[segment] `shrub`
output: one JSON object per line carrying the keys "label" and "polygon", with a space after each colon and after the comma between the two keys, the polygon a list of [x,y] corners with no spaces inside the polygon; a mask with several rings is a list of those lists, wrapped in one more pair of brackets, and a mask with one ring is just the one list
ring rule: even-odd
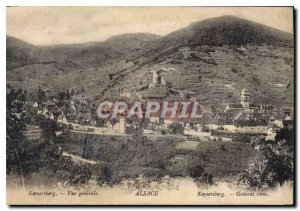
{"label": "shrub", "polygon": [[222,144],[220,147],[221,152],[222,151],[226,151],[226,149],[224,145]]}
{"label": "shrub", "polygon": [[83,164],[79,165],[74,165],[72,168],[72,170],[69,178],[72,185],[73,184],[83,184],[87,182],[91,179],[92,171],[91,172],[91,167],[88,163],[88,165],[84,165]]}
{"label": "shrub", "polygon": [[168,127],[172,132],[174,134],[182,134],[180,135],[184,134],[184,127],[179,123],[173,122],[175,123],[170,124]]}
{"label": "shrub", "polygon": [[234,142],[239,142],[250,143],[250,137],[248,135],[240,133],[237,133],[233,135],[232,140]]}
{"label": "shrub", "polygon": [[207,126],[203,125],[202,127],[202,131],[205,132],[210,132],[210,128]]}
{"label": "shrub", "polygon": [[291,154],[287,153],[287,150],[282,148],[282,146],[274,145],[267,145],[262,148],[264,157],[261,161],[251,163],[247,169],[239,176],[238,182],[246,185],[250,188],[261,189],[266,188],[270,188],[274,187],[278,185],[282,185],[288,181],[293,181],[293,159]]}
{"label": "shrub", "polygon": [[69,124],[68,127],[69,130],[74,130],[74,128],[72,124]]}
{"label": "shrub", "polygon": [[103,184],[108,184],[112,182],[112,171],[110,167],[111,166],[105,165],[104,166],[100,166],[97,172],[97,180],[98,184],[102,185]]}
{"label": "shrub", "polygon": [[190,177],[191,176],[194,180],[195,182],[199,184],[212,185],[213,183],[213,175],[205,172],[203,168],[200,164],[196,164],[189,167],[188,172]]}
{"label": "shrub", "polygon": [[192,178],[196,178],[201,177],[204,172],[204,170],[202,166],[198,164],[189,168],[189,174]]}

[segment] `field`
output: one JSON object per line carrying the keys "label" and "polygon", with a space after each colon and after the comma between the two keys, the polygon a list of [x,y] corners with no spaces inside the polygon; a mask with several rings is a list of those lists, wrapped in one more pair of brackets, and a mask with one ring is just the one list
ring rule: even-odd
{"label": "field", "polygon": [[173,141],[170,137],[165,140],[161,139],[156,141],[145,140],[141,143],[133,142],[130,137],[123,137],[101,136],[86,134],[70,134],[69,140],[66,140],[61,143],[64,151],[78,156],[82,156],[87,159],[95,160],[98,163],[95,168],[106,166],[110,169],[112,180],[117,182],[126,179],[132,179],[143,175],[147,178],[156,180],[165,176],[175,177],[177,176],[184,177],[189,176],[189,169],[199,164],[204,168],[205,172],[210,173],[214,176],[214,180],[219,181],[225,181],[234,178],[246,168],[251,160],[259,157],[259,152],[250,147],[250,145],[245,143],[215,142],[211,141],[195,142],[191,142],[183,141],[179,139]]}
{"label": "field", "polygon": [[248,167],[249,162],[256,159],[260,157],[260,152],[250,147],[250,144],[243,143],[221,142],[201,142],[198,146],[196,151],[191,154],[189,162],[192,163],[198,163],[208,172],[213,174],[215,179],[224,180],[236,177],[238,174]]}
{"label": "field", "polygon": [[198,141],[183,141],[185,142],[178,143],[176,147],[176,149],[181,149],[192,150],[196,150],[199,143]]}

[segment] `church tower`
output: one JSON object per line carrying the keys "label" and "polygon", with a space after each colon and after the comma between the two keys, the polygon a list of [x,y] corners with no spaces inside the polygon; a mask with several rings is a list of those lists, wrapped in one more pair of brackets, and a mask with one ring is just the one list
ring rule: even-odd
{"label": "church tower", "polygon": [[248,91],[246,90],[248,89],[242,89],[241,92],[241,103],[244,109],[249,109],[250,96]]}

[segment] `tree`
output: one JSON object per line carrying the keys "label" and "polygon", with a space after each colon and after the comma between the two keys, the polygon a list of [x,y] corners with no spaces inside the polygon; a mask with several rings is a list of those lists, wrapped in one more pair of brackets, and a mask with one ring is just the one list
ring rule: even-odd
{"label": "tree", "polygon": [[275,187],[278,185],[282,185],[288,181],[293,181],[293,157],[289,150],[287,145],[279,144],[265,144],[261,146],[261,150],[263,153],[263,158],[257,161],[253,161],[246,170],[243,171],[239,176],[238,182],[246,185],[250,188],[257,189],[270,188]]}
{"label": "tree", "polygon": [[194,181],[199,184],[212,185],[213,183],[213,175],[206,172],[205,171],[203,167],[199,164],[192,164],[188,169],[189,176],[195,179],[194,180]]}
{"label": "tree", "polygon": [[51,119],[49,119],[45,118],[44,120],[40,122],[40,125],[39,125],[42,130],[42,137],[53,143],[55,141],[55,137],[56,137],[55,133],[57,130],[58,129],[57,122]]}
{"label": "tree", "polygon": [[25,139],[26,139],[21,131],[25,129],[26,125],[25,126],[24,121],[18,119],[15,115],[8,113],[7,112],[6,122],[7,126],[6,127],[7,134],[6,139],[7,142],[6,147],[6,157],[7,173],[9,173],[15,169],[18,169],[20,174],[23,188],[25,189],[24,172],[23,168],[21,161],[22,157],[20,153],[20,146],[24,145],[24,143]]}
{"label": "tree", "polygon": [[250,138],[249,135],[248,135],[241,133],[235,133],[232,138],[232,141],[235,142],[241,142],[248,143],[250,142]]}
{"label": "tree", "polygon": [[183,128],[182,124],[175,122],[171,124],[167,127],[172,131],[173,134],[178,134],[183,135],[184,133],[184,126]]}
{"label": "tree", "polygon": [[111,168],[109,165],[105,165],[101,166],[98,165],[94,168],[98,168],[96,170],[97,177],[97,181],[99,185],[108,184],[112,182],[112,176],[113,176]]}
{"label": "tree", "polygon": [[133,142],[136,148],[141,144],[144,144],[146,140],[143,133],[144,133],[143,130],[145,126],[145,123],[143,122],[138,121],[134,121],[132,125],[132,130],[131,128]]}
{"label": "tree", "polygon": [[37,98],[37,102],[39,105],[47,101],[46,95],[44,90],[41,89],[41,87],[38,87],[37,94],[36,93]]}
{"label": "tree", "polygon": [[[65,181],[69,181],[74,183],[78,182],[83,183],[89,180],[91,175],[90,167],[88,165],[84,166],[74,166],[70,159],[63,156],[61,147],[55,143],[55,132],[58,128],[56,122],[50,119],[46,119],[42,114],[38,114],[35,110],[31,108],[28,110],[23,109],[21,115],[15,112],[20,105],[15,102],[19,102],[23,105],[19,100],[26,100],[25,96],[27,95],[25,91],[20,90],[16,92],[13,89],[7,96],[6,130],[6,161],[7,175],[20,175],[23,188],[32,178],[34,178],[33,182],[37,183],[39,178],[47,179],[47,184],[52,185],[54,184],[50,182]],[[22,133],[27,129],[26,124],[33,125],[38,125],[42,130],[42,137],[34,140],[28,140],[26,136]],[[43,179],[43,185],[46,184]],[[41,94],[43,91],[39,90]]]}
{"label": "tree", "polygon": [[189,175],[194,178],[201,177],[203,175],[204,171],[203,167],[199,164],[195,165],[189,168]]}
{"label": "tree", "polygon": [[59,101],[61,102],[65,100],[65,97],[66,95],[64,91],[59,91],[58,96]]}
{"label": "tree", "polygon": [[287,128],[283,128],[278,131],[275,137],[275,141],[278,143],[279,142],[283,142],[281,141],[285,142],[285,144],[289,145],[292,150],[294,148],[295,140],[295,132],[294,127],[290,128],[290,129],[286,127]]}

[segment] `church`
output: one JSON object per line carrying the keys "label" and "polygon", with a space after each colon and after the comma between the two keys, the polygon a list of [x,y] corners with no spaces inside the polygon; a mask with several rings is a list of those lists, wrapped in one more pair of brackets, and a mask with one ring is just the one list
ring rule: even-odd
{"label": "church", "polygon": [[224,112],[239,111],[247,111],[256,110],[261,111],[272,110],[275,108],[271,105],[262,105],[250,104],[250,94],[248,90],[244,88],[244,89],[241,90],[240,97],[240,103],[227,104],[225,108]]}
{"label": "church", "polygon": [[249,110],[253,105],[250,106],[250,95],[248,90],[246,89],[242,89],[240,95],[240,103],[236,103],[228,104],[225,109],[225,112],[236,111],[245,110]]}

